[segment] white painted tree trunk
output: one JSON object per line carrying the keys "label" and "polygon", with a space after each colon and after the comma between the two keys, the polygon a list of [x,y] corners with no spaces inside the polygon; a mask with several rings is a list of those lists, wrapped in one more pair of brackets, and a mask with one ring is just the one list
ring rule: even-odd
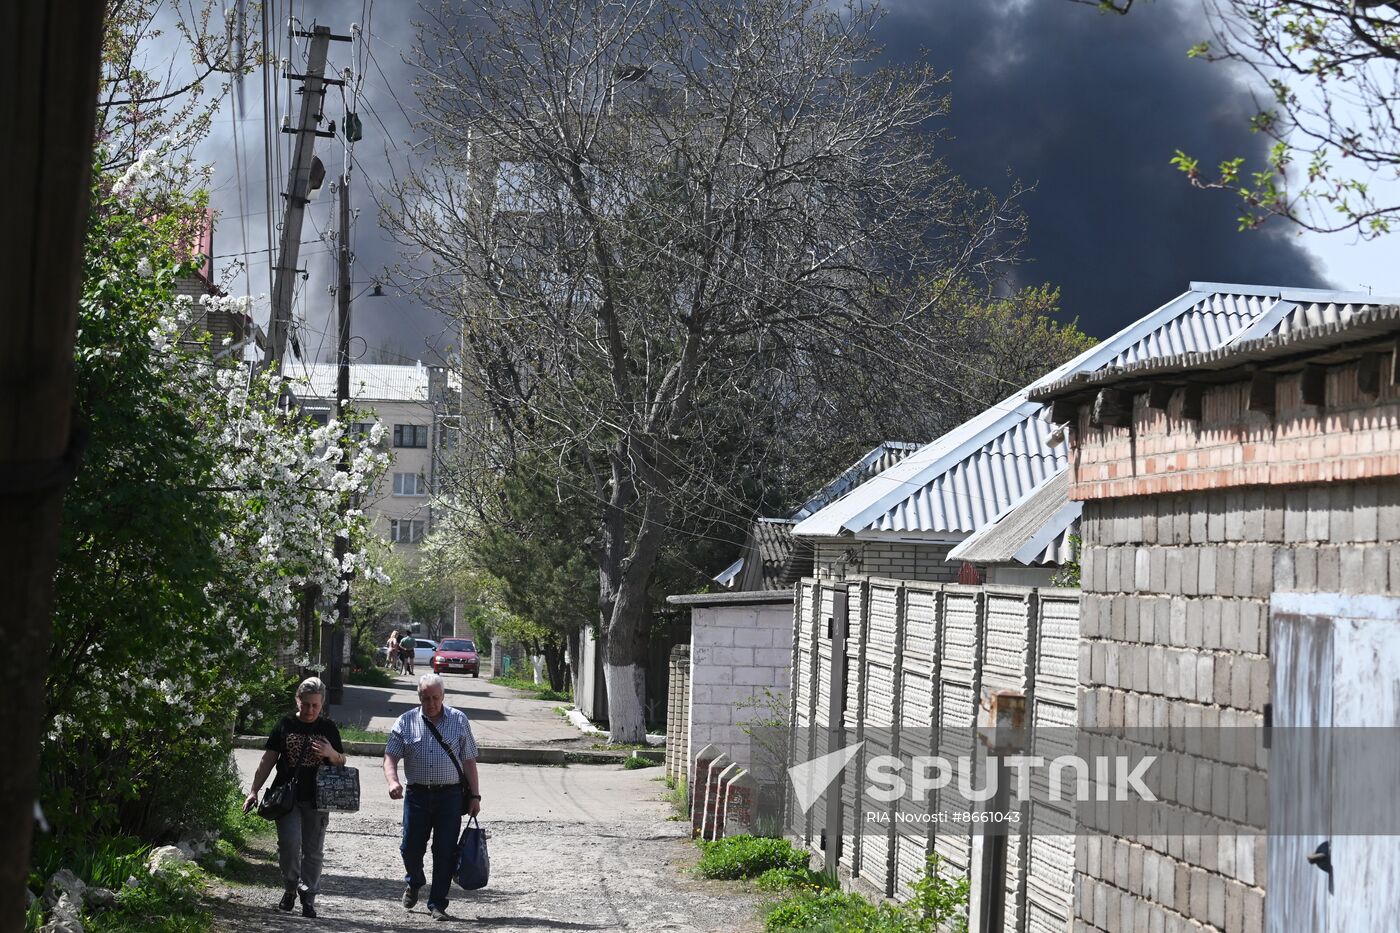
{"label": "white painted tree trunk", "polygon": [[533,671],[533,682],[537,685],[544,683],[545,679],[543,673],[545,665],[545,659],[543,655],[535,655],[530,657]]}
{"label": "white painted tree trunk", "polygon": [[642,699],[645,670],[637,664],[623,665],[608,663],[603,666],[607,688],[610,735],[610,741],[614,743],[640,743],[645,741],[645,722]]}

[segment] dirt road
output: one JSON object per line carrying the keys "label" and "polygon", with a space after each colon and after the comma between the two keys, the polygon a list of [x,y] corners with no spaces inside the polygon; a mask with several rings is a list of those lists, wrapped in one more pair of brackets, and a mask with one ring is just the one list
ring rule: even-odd
{"label": "dirt road", "polygon": [[[271,907],[281,892],[273,850],[256,868],[255,884],[228,888],[216,911],[217,931],[389,931],[452,928],[501,931],[625,930],[685,933],[753,933],[761,928],[756,912],[760,897],[738,885],[702,880],[687,871],[697,857],[684,822],[671,821],[656,768],[626,771],[617,766],[544,767],[521,765],[481,765],[484,806],[481,823],[489,831],[492,872],[491,886],[477,893],[454,887],[449,911],[455,923],[433,923],[422,903],[410,912],[400,906],[402,863],[398,852],[401,804],[386,797],[379,759],[352,757],[350,764],[361,769],[362,809],[356,814],[332,814],[317,921],[280,913]],[[246,787],[260,753],[239,749],[236,759]]]}

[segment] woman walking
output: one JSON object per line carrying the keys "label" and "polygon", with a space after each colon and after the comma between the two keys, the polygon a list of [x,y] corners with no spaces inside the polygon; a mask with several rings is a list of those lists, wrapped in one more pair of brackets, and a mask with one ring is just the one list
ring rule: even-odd
{"label": "woman walking", "polygon": [[396,671],[400,670],[398,662],[399,646],[398,630],[392,630],[386,645],[386,666]]}
{"label": "woman walking", "polygon": [[326,695],[325,683],[313,676],[302,681],[295,690],[296,713],[284,716],[270,734],[252,783],[252,790],[245,801],[245,812],[257,805],[259,791],[274,765],[277,773],[270,788],[277,788],[295,780],[294,807],[277,820],[279,865],[284,881],[284,894],[277,906],[289,912],[300,896],[303,916],[316,918],[315,902],[323,861],[323,849],[329,814],[315,808],[316,771],[322,762],[344,766],[346,760],[338,728],[329,718],[320,718]]}

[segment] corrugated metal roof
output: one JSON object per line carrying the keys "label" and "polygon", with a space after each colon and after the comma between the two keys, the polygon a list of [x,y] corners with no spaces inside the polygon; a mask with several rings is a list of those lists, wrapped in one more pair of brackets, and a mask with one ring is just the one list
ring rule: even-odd
{"label": "corrugated metal roof", "polygon": [[919,531],[935,527],[944,531],[971,533],[989,522],[1011,502],[1017,501],[1065,465],[1065,448],[1048,448],[1046,440],[1054,428],[1038,418],[1026,417],[1012,422],[1003,433],[985,443],[904,499],[870,525],[871,530],[891,532]]}
{"label": "corrugated metal roof", "polygon": [[824,486],[789,517],[793,520],[800,521],[836,500],[871,477],[882,472],[922,446],[916,442],[885,441],[864,455],[833,480]]}
{"label": "corrugated metal roof", "polygon": [[1257,365],[1302,366],[1303,357],[1310,362],[1327,362],[1354,358],[1366,350],[1393,342],[1400,328],[1400,305],[1383,305],[1375,307],[1350,308],[1344,316],[1330,322],[1278,333],[1212,350],[1144,361],[1127,368],[1075,374],[1035,389],[1034,398],[1043,402],[1091,393],[1101,387],[1122,383],[1145,383],[1159,377],[1177,377],[1185,373],[1219,373]]}
{"label": "corrugated metal roof", "polygon": [[1191,289],[1013,395],[932,442],[799,523],[793,532],[797,537],[893,533],[935,541],[956,541],[979,529],[1064,466],[1064,453],[1045,444],[1051,429],[1041,418],[1043,405],[1030,399],[1031,392],[1087,372],[1110,372],[1167,355],[1197,353],[1224,346],[1259,325],[1282,333],[1315,317],[1346,319],[1365,307],[1394,300],[1349,293],[1193,282]]}
{"label": "corrugated metal roof", "polygon": [[[366,364],[350,366],[350,398],[357,400],[409,401],[428,401],[429,369],[420,363],[413,365]],[[337,365],[319,363],[296,367],[296,371],[289,371],[286,376],[300,396],[332,400],[336,393]]]}
{"label": "corrugated metal roof", "polygon": [[1061,468],[1053,476],[1017,501],[953,549],[948,556],[948,561],[963,560],[975,563],[1004,563],[1017,562],[1030,565],[1060,565],[1073,558],[1069,538],[1082,512],[1082,503],[1068,501],[1069,473],[1067,468]]}

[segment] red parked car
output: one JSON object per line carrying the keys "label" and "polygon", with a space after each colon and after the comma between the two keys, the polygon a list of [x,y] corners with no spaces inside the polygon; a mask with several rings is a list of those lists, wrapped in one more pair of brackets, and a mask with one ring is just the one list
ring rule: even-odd
{"label": "red parked car", "polygon": [[473,641],[468,639],[446,638],[439,642],[431,660],[431,665],[434,672],[440,674],[452,672],[470,673],[474,677],[479,677],[479,661],[477,652]]}

